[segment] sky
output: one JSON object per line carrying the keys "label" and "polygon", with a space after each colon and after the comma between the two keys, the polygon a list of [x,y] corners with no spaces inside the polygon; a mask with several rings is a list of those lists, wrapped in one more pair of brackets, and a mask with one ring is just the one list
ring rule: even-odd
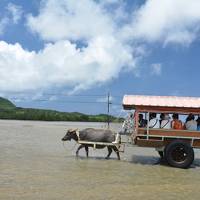
{"label": "sky", "polygon": [[107,96],[110,92],[111,114],[118,115],[122,113],[122,99],[124,94],[186,96],[199,96],[199,79],[200,69],[199,65],[200,39],[200,0],[194,0],[81,0],[77,1],[73,0],[0,0],[0,96],[8,98],[20,107],[47,108],[61,111],[80,112],[95,114],[107,112]]}

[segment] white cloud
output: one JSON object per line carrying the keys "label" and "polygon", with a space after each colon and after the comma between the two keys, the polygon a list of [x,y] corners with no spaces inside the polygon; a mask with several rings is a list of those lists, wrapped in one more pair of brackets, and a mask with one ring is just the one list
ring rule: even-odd
{"label": "white cloud", "polygon": [[[18,88],[18,90],[27,89],[32,89],[35,87],[33,86],[37,84],[38,78],[36,77],[39,77],[38,70],[35,70],[34,67],[33,60],[35,56],[35,52],[28,52],[21,48],[20,44],[18,44],[12,45],[2,41],[0,41],[0,90],[5,90],[3,91],[12,90],[17,91]],[[29,83],[33,78],[34,76],[34,83],[29,84]]]}
{"label": "white cloud", "polygon": [[190,44],[197,37],[199,33],[200,23],[200,0],[175,0],[177,1],[171,0],[147,0],[145,4],[141,6],[139,10],[134,13],[133,17],[132,26],[128,25],[124,30],[125,31],[124,35],[128,37],[133,37],[136,39],[142,39],[151,42],[160,41],[165,44],[169,43]]}
{"label": "white cloud", "polygon": [[[66,87],[72,92],[83,89],[87,89],[107,82],[119,76],[120,72],[130,70],[137,74],[136,64],[137,60],[146,54],[144,42],[142,46],[138,45],[141,41],[149,41],[151,42],[160,41],[165,45],[169,43],[189,44],[195,40],[199,30],[200,14],[199,10],[200,6],[200,2],[196,0],[187,1],[185,0],[178,0],[174,1],[170,0],[147,0],[143,6],[133,14],[133,17],[128,23],[126,14],[123,6],[117,6],[118,12],[109,12],[105,5],[116,4],[124,1],[108,0],[101,1],[87,0],[78,1],[70,0],[43,0],[38,15],[34,16],[30,14],[27,17],[27,27],[33,32],[38,34],[44,41],[45,47],[38,52],[23,49],[20,44],[10,44],[0,41],[0,91],[4,92],[8,91],[41,90],[52,87]],[[20,8],[9,4],[8,9],[11,13],[13,23],[18,23],[21,13]],[[158,63],[151,65],[153,74],[158,75],[162,74],[162,65]],[[7,23],[0,20],[0,32],[4,30]],[[125,17],[126,25],[122,25],[123,17]],[[78,48],[81,43],[85,43],[84,47]]]}
{"label": "white cloud", "polygon": [[91,37],[95,37],[99,35],[110,34],[115,33],[113,28],[114,24],[112,20],[105,11],[101,9],[101,6],[93,1],[89,0],[76,1],[72,0],[63,0],[59,1],[55,0],[48,0],[42,4],[39,15],[35,17],[31,15],[28,16],[28,20],[27,24],[32,31],[37,33],[45,40],[51,41],[55,41],[63,39],[78,40],[87,40],[91,38]]}
{"label": "white cloud", "polygon": [[109,4],[115,4],[120,2],[121,4],[122,0],[100,0],[101,3],[106,5]]}
{"label": "white cloud", "polygon": [[[33,31],[37,32],[39,36],[50,43],[46,43],[45,47],[38,52],[25,50],[18,44],[9,44],[5,42],[0,42],[0,91],[17,91],[45,89],[51,87],[58,87],[65,86],[70,89],[70,92],[86,89],[105,83],[113,78],[117,78],[122,70],[132,70],[135,68],[136,58],[133,57],[133,49],[117,36],[117,30],[115,23],[102,7],[101,5],[93,1],[89,0],[76,1],[72,0],[64,0],[60,1],[54,0],[49,0],[42,3],[38,16],[33,16],[29,15],[27,23],[29,28]],[[86,46],[81,48],[77,48],[78,41],[84,40]]]}
{"label": "white cloud", "polygon": [[151,74],[153,75],[157,75],[157,76],[161,75],[162,71],[162,65],[159,63],[155,63],[151,65]]}
{"label": "white cloud", "polygon": [[54,101],[58,100],[58,97],[54,95],[49,97],[49,101]]}
{"label": "white cloud", "polygon": [[[20,91],[32,89],[34,90],[44,88],[44,89],[53,86],[62,86],[71,87],[74,91],[91,87],[96,84],[102,84],[108,81],[112,78],[116,78],[126,65],[133,65],[134,61],[130,51],[113,39],[108,37],[99,37],[91,41],[88,47],[83,50],[77,49],[76,46],[68,41],[59,41],[53,44],[47,44],[45,48],[37,53],[25,50],[18,44],[12,45],[4,42],[0,42],[0,91]],[[118,56],[120,51],[121,56]]]}
{"label": "white cloud", "polygon": [[22,12],[22,7],[14,4],[13,3],[9,3],[7,7],[8,12],[11,14],[11,18],[14,24],[17,24],[21,18],[23,11]]}
{"label": "white cloud", "polygon": [[4,13],[0,19],[0,35],[4,34],[5,30],[6,30],[7,26],[14,23],[15,24],[17,24],[21,18],[22,14],[22,12],[23,12],[21,7],[12,3],[9,3],[6,8],[7,12]]}
{"label": "white cloud", "polygon": [[4,32],[6,27],[9,22],[9,19],[6,17],[2,17],[4,18],[0,19],[0,34],[1,36]]}

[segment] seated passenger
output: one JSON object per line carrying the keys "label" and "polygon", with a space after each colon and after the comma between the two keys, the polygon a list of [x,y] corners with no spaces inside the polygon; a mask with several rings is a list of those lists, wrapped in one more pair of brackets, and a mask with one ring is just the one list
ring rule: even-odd
{"label": "seated passenger", "polygon": [[161,123],[160,128],[167,129],[171,129],[171,122],[169,114],[166,114],[166,112],[163,116],[163,120],[161,120]]}
{"label": "seated passenger", "polygon": [[139,114],[139,127],[146,127],[147,125],[147,119],[146,121],[143,117],[143,114]]}
{"label": "seated passenger", "polygon": [[183,130],[184,128],[184,126],[181,120],[179,120],[179,115],[175,113],[172,115],[173,121],[172,119],[171,125],[172,129]]}
{"label": "seated passenger", "polygon": [[185,126],[187,130],[196,131],[197,129],[197,121],[194,120],[195,118],[193,114],[189,114],[189,115],[186,120]]}
{"label": "seated passenger", "polygon": [[197,121],[197,131],[200,131],[200,115],[199,115],[196,121]]}
{"label": "seated passenger", "polygon": [[160,128],[159,123],[159,121],[156,117],[156,113],[150,113],[149,120],[150,118],[149,123],[149,128]]}
{"label": "seated passenger", "polygon": [[164,113],[161,113],[160,116],[160,121],[159,119],[160,126],[161,128],[161,123],[163,119],[164,121]]}

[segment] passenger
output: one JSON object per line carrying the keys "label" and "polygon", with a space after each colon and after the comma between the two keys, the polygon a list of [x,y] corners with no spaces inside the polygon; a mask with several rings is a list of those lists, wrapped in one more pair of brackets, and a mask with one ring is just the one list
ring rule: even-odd
{"label": "passenger", "polygon": [[172,119],[171,125],[172,129],[183,130],[184,128],[184,126],[181,120],[179,120],[179,115],[175,113],[172,115],[173,121]]}
{"label": "passenger", "polygon": [[163,120],[161,122],[160,128],[167,129],[171,129],[171,122],[169,114],[164,114],[163,116]]}
{"label": "passenger", "polygon": [[197,131],[200,131],[200,115],[199,115],[196,121],[197,121]]}
{"label": "passenger", "polygon": [[146,121],[143,117],[143,114],[139,114],[139,127],[146,127],[147,125],[147,119]]}
{"label": "passenger", "polygon": [[149,128],[160,128],[159,121],[156,117],[158,115],[155,113],[150,113],[149,120],[150,118],[149,123]]}
{"label": "passenger", "polygon": [[161,113],[160,116],[160,121],[159,119],[160,126],[161,128],[161,123],[163,119],[164,121],[164,113]]}
{"label": "passenger", "polygon": [[193,114],[189,114],[187,118],[186,117],[186,121],[185,126],[187,130],[196,131],[197,129],[197,121],[194,120],[195,118]]}

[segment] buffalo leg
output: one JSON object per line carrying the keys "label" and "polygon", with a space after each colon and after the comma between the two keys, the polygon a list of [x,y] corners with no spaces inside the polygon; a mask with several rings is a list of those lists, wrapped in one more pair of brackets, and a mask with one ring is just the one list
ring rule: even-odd
{"label": "buffalo leg", "polygon": [[116,147],[117,146],[113,147],[113,150],[116,152],[118,160],[120,160],[120,156],[118,148]]}
{"label": "buffalo leg", "polygon": [[87,145],[85,145],[86,156],[88,157],[89,151],[89,149]]}
{"label": "buffalo leg", "polygon": [[107,154],[106,158],[107,160],[110,156],[112,152],[112,148],[111,147],[107,147],[108,151],[108,156]]}
{"label": "buffalo leg", "polygon": [[85,146],[82,144],[78,147],[78,148],[76,152],[76,156],[78,156],[79,150]]}

